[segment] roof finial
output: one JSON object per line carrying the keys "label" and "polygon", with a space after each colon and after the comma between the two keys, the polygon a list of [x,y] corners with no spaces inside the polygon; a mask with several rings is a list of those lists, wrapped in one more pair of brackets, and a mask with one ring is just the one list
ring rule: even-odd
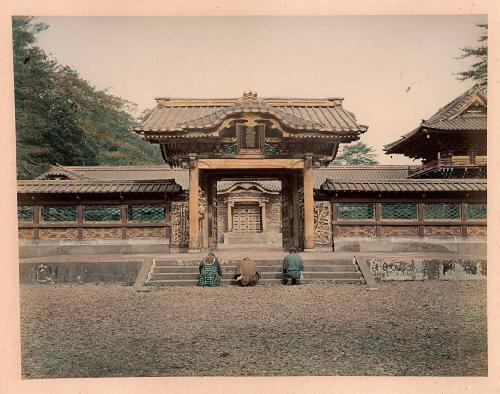
{"label": "roof finial", "polygon": [[250,90],[248,92],[246,91],[243,92],[243,99],[248,100],[253,100],[257,99],[257,93]]}

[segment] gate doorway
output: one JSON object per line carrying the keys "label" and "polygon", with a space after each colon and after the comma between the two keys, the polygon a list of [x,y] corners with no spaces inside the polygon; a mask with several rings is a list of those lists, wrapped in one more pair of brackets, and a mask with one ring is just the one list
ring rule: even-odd
{"label": "gate doorway", "polygon": [[[219,213],[223,219],[225,212],[218,212],[217,201],[217,182],[279,181],[281,185],[280,201],[281,239],[282,246],[285,250],[293,246],[300,250],[304,249],[305,240],[304,177],[304,160],[287,161],[282,164],[280,159],[270,160],[266,162],[259,160],[231,160],[236,164],[243,163],[242,168],[231,168],[226,164],[229,160],[222,163],[215,159],[199,159],[198,178],[193,177],[189,180],[195,180],[199,186],[198,196],[193,195],[194,184],[190,189],[189,197],[193,201],[190,207],[198,207],[198,200],[202,201],[200,210],[203,214],[199,216],[199,249],[216,249],[220,241],[218,218]],[[269,235],[267,218],[263,217],[263,204],[257,204],[253,201],[235,201],[234,205],[228,204],[227,215],[225,219],[230,227],[229,232],[241,234],[256,235],[265,232]],[[276,168],[275,161],[284,166]],[[190,216],[190,231],[192,231],[191,222],[192,218]],[[257,166],[254,162],[261,165]],[[261,166],[265,163],[266,167]]]}

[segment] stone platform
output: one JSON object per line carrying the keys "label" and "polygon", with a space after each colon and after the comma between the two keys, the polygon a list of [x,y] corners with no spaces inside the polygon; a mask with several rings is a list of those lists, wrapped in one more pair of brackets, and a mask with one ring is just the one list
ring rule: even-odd
{"label": "stone platform", "polygon": [[[174,281],[187,279],[190,284],[196,285],[197,265],[207,253],[137,254],[79,255],[50,256],[24,259],[20,260],[20,284],[53,283],[86,283],[99,282],[133,284],[140,287],[149,280],[154,283],[155,280],[176,279],[167,284],[182,284]],[[353,266],[353,257],[358,263],[366,263],[376,281],[403,280],[425,280],[429,279],[454,280],[486,279],[487,271],[486,256],[449,253],[379,253],[360,253],[321,251],[301,253],[304,262],[307,281],[321,281],[342,283],[342,275],[346,282],[365,283],[364,279],[359,277],[359,267]],[[226,283],[230,278],[237,260],[249,257],[257,261],[264,275],[262,279],[270,283],[279,283],[280,264],[286,254],[280,247],[262,246],[219,250],[215,252],[221,262],[225,276]]]}

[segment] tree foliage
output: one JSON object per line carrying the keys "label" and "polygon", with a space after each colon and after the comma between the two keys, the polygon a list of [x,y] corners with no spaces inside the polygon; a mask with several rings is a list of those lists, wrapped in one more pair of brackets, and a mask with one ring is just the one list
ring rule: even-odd
{"label": "tree foliage", "polygon": [[346,145],[343,147],[336,157],[331,163],[331,165],[375,165],[379,164],[376,159],[376,155],[372,147],[369,146],[362,142],[357,142],[357,143]]}
{"label": "tree foliage", "polygon": [[460,80],[468,80],[470,79],[477,82],[482,89],[487,89],[487,57],[488,53],[487,46],[487,34],[488,24],[478,24],[477,26],[484,29],[478,41],[479,45],[475,48],[467,47],[461,48],[462,53],[459,59],[475,58],[477,61],[471,65],[468,70],[458,73],[457,78]]}
{"label": "tree foliage", "polygon": [[46,170],[51,164],[72,165],[98,165],[102,164],[115,165],[163,163],[158,147],[142,141],[131,129],[135,119],[131,115],[135,105],[123,99],[109,94],[104,90],[98,90],[70,67],[61,65],[47,56],[43,50],[34,45],[36,41],[36,34],[48,28],[45,24],[33,22],[31,17],[15,17],[13,22],[14,79],[15,95],[17,165],[18,178],[32,178]]}

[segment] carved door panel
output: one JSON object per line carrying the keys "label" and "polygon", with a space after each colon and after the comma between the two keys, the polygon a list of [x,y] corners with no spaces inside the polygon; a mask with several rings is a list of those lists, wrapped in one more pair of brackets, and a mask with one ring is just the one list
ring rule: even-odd
{"label": "carved door panel", "polygon": [[257,205],[249,205],[247,208],[247,232],[252,233],[256,233],[261,231],[261,224],[260,207]]}
{"label": "carved door panel", "polygon": [[233,232],[239,233],[243,233],[246,232],[246,213],[245,208],[241,206],[235,205],[233,209],[233,224],[232,228]]}
{"label": "carved door panel", "polygon": [[253,233],[261,231],[261,226],[260,209],[258,205],[242,204],[236,204],[233,209],[233,232],[242,233]]}

